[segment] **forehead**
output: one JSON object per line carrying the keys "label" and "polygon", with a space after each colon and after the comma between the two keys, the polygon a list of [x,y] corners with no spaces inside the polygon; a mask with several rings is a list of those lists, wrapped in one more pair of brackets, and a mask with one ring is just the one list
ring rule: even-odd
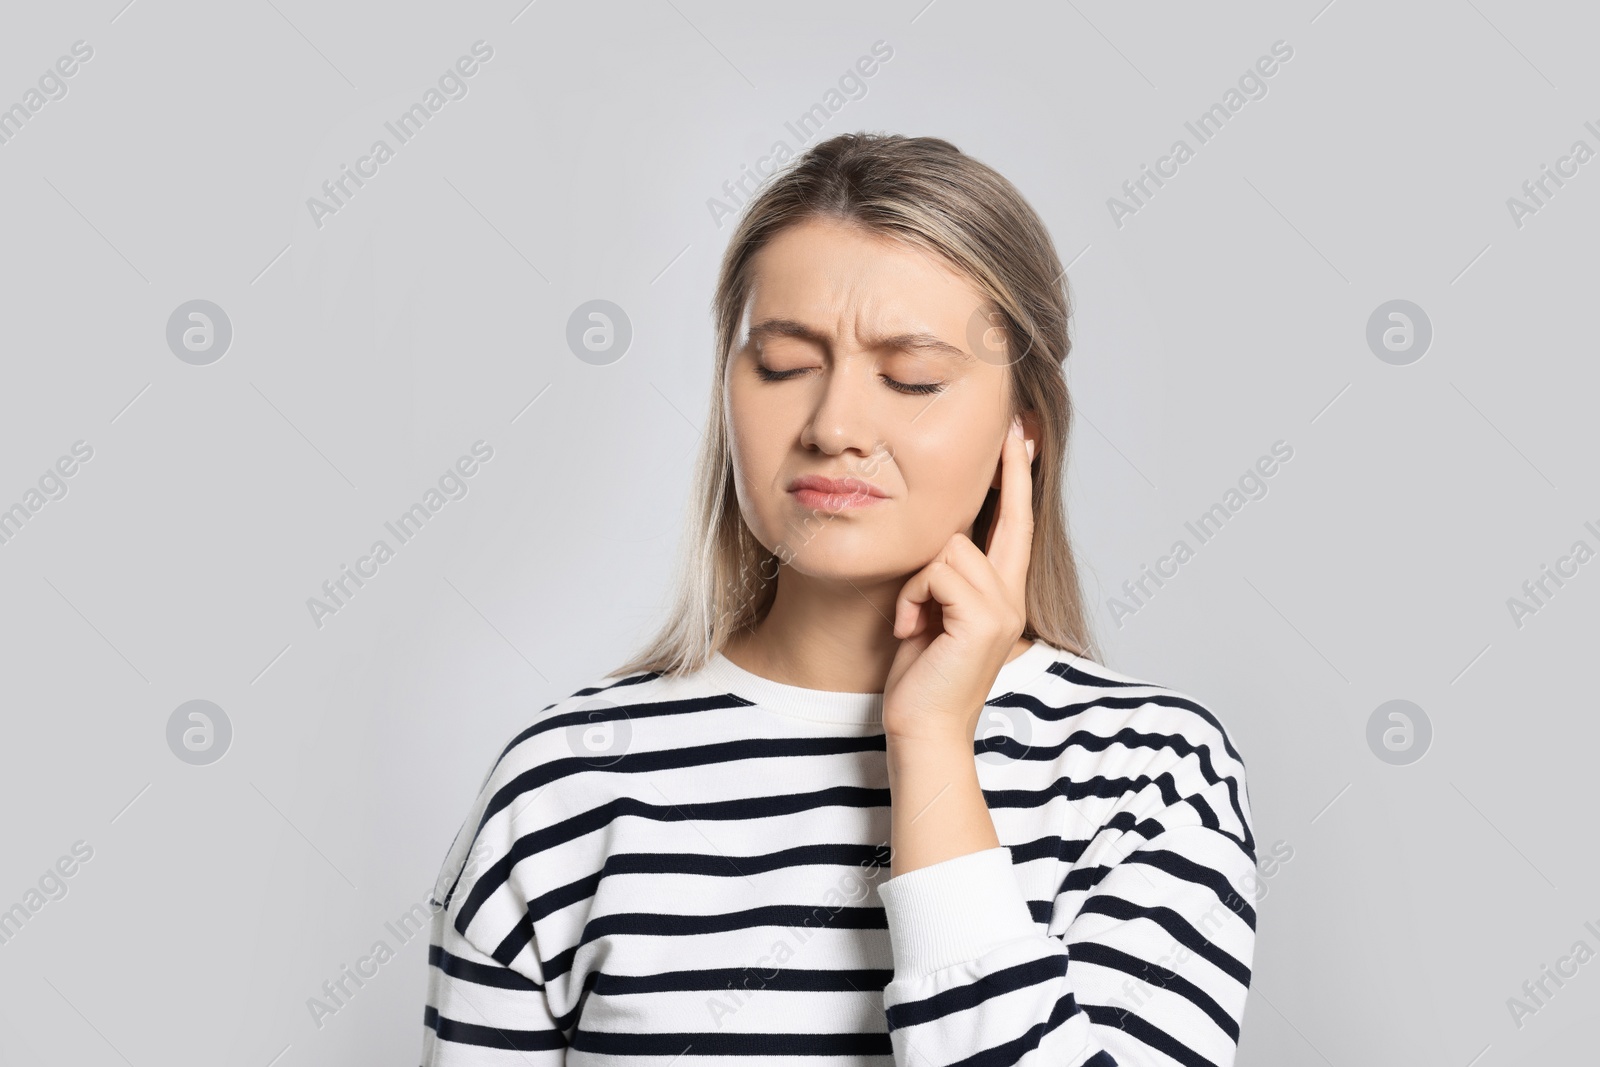
{"label": "forehead", "polygon": [[775,316],[796,319],[826,330],[927,330],[960,343],[968,320],[985,301],[983,293],[968,279],[936,254],[903,240],[867,230],[856,224],[830,219],[808,219],[780,230],[752,259],[750,295],[745,308],[745,323]]}

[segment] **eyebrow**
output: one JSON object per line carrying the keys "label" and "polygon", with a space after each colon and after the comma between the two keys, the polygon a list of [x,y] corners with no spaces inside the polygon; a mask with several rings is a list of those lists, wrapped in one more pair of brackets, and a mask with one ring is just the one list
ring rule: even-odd
{"label": "eyebrow", "polygon": [[[945,341],[932,333],[922,332],[907,332],[888,336],[863,338],[863,343],[867,348],[921,351],[948,356],[960,361],[971,362],[975,357],[970,353]],[[747,334],[747,343],[757,343],[768,338],[777,336],[792,337],[823,345],[828,344],[828,337],[796,320],[781,318],[770,318],[751,326]]]}

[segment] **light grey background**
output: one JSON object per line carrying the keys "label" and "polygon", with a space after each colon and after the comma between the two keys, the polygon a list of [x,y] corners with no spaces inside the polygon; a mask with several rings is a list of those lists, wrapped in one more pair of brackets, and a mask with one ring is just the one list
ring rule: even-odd
{"label": "light grey background", "polygon": [[[726,235],[706,204],[777,141],[879,39],[894,53],[821,130],[941,135],[1012,178],[1052,227],[1076,297],[1069,513],[1109,666],[1192,693],[1218,711],[1245,756],[1261,849],[1285,841],[1294,856],[1268,877],[1239,1064],[1514,1064],[1592,1059],[1600,962],[1589,962],[1519,1027],[1506,1002],[1580,940],[1600,950],[1600,869],[1593,846],[1598,562],[1589,562],[1519,627],[1507,602],[1600,522],[1593,425],[1598,160],[1589,162],[1519,228],[1506,202],[1600,123],[1591,6],[1472,2],[982,5],[957,0],[764,6],[688,0],[407,5],[113,0],[85,5],[11,5],[0,33],[0,106],[17,101],[80,39],[94,54],[0,151],[4,387],[0,394],[0,507],[16,503],[80,439],[94,454],[0,551],[2,908],[16,904],[78,840],[94,854],[0,951],[0,1062],[111,1065],[415,1063],[420,1043],[427,943],[414,938],[320,1028],[306,1003],[426,894],[489,761],[530,714],[618,664],[660,620],[710,383],[708,300]],[[453,500],[320,629],[305,605],[480,438],[495,451]],[[305,205],[447,69],[481,38],[494,57],[319,228]],[[1294,457],[1134,615],[1114,624],[1107,603],[1281,439]],[[1120,228],[1106,202],[1159,157],[1279,39],[1294,51],[1253,99]],[[596,367],[566,348],[568,314],[592,298],[625,308],[634,336],[623,359]],[[190,766],[167,748],[168,717],[196,698],[224,708],[234,735],[221,761]],[[1394,298],[1421,306],[1435,335],[1421,360],[1395,367],[1367,347],[1368,316]],[[1368,718],[1389,699],[1413,700],[1433,725],[1425,758],[1395,767],[1368,749]],[[168,349],[168,316],[194,298],[222,307],[234,334],[222,359],[196,367]]]}

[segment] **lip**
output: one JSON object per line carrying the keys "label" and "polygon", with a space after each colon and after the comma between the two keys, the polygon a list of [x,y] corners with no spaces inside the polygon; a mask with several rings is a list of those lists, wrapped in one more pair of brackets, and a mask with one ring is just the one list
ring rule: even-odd
{"label": "lip", "polygon": [[870,483],[853,477],[833,478],[815,475],[807,475],[794,479],[787,489],[803,506],[821,511],[839,511],[868,506],[887,499],[886,494]]}

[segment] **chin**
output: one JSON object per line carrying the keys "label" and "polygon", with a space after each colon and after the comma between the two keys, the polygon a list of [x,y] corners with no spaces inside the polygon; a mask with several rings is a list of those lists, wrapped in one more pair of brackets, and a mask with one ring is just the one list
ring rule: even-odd
{"label": "chin", "polygon": [[885,543],[885,538],[861,530],[860,535],[828,538],[820,535],[808,543],[798,547],[791,546],[792,555],[787,564],[792,570],[812,578],[837,581],[847,580],[859,584],[912,574],[932,560],[938,549],[930,549],[921,558],[913,551]]}

